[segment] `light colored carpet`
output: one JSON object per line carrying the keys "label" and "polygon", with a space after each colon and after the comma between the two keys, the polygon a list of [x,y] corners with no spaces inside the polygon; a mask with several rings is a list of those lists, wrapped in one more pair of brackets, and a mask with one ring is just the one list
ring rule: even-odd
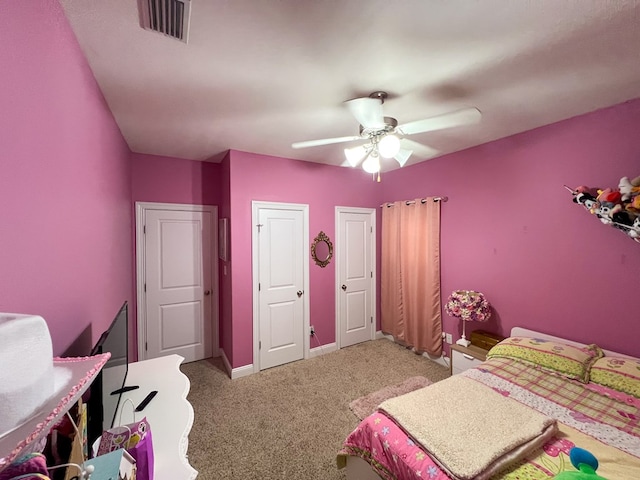
{"label": "light colored carpet", "polygon": [[423,376],[434,382],[449,377],[450,370],[385,339],[360,344],[311,359],[298,361],[235,380],[229,380],[220,358],[184,364],[181,368],[191,381],[188,399],[194,408],[195,420],[189,437],[188,454],[191,465],[200,472],[197,480],[239,479],[245,480],[258,479],[329,480],[345,478],[344,470],[336,470],[336,454],[346,436],[358,425],[358,419],[349,408],[349,403],[357,398],[415,376]]}
{"label": "light colored carpet", "polygon": [[389,399],[427,386],[433,383],[428,379],[421,376],[415,376],[408,379],[399,384],[388,386],[370,394],[359,398],[351,402],[349,406],[353,413],[361,420],[373,413],[379,404]]}

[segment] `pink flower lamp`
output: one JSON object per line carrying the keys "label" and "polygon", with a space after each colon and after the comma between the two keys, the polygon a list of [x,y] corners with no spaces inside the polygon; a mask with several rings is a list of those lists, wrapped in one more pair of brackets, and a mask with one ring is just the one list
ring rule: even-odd
{"label": "pink flower lamp", "polygon": [[485,322],[491,317],[491,306],[482,293],[468,290],[456,290],[451,293],[445,305],[445,310],[448,315],[462,319],[462,337],[456,341],[456,344],[469,347],[470,341],[466,339],[465,332],[465,322],[470,321]]}

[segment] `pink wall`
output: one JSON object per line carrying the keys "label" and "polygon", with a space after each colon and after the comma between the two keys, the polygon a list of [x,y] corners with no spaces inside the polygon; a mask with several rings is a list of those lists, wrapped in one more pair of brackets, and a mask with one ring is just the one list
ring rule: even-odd
{"label": "pink wall", "polygon": [[216,163],[187,160],[176,158],[134,153],[131,155],[132,183],[132,202],[150,202],[207,205],[218,205],[220,201],[220,187],[221,165]]}
{"label": "pink wall", "polygon": [[[495,309],[493,319],[479,327],[507,334],[513,326],[519,325],[586,342],[596,342],[602,347],[639,356],[640,311],[636,293],[640,270],[640,245],[611,227],[602,225],[597,219],[572,202],[571,194],[562,186],[617,187],[620,177],[640,175],[640,99],[565,121],[387,174],[383,181],[383,201],[391,201],[429,195],[448,195],[450,200],[442,206],[442,293],[445,300],[453,289],[476,289],[484,292]],[[444,314],[444,329],[458,335],[458,322]]]}
{"label": "pink wall", "polygon": [[[132,201],[131,209],[132,219],[132,244],[135,246],[135,202],[148,202],[205,205],[219,205],[221,201],[221,166],[215,163],[152,155],[131,153]],[[132,322],[137,320],[137,293],[134,288],[133,294],[134,300],[131,317]],[[132,276],[134,284],[136,280],[135,247],[132,267]],[[137,341],[137,330],[133,336],[133,346]],[[137,357],[137,350],[134,356]]]}
{"label": "pink wall", "polygon": [[[481,328],[507,333],[513,325],[523,325],[640,356],[636,340],[640,315],[633,293],[640,269],[640,246],[613,229],[604,226],[574,203],[562,185],[616,186],[620,177],[640,175],[640,100],[631,102],[386,174],[381,184],[372,183],[363,172],[234,151],[220,165],[134,154],[130,169],[130,153],[99,90],[57,0],[36,0],[28,2],[5,2],[0,20],[0,64],[7,66],[0,77],[0,155],[2,162],[0,181],[0,272],[0,310],[41,314],[50,324],[55,353],[84,353],[107,326],[122,301],[131,300],[133,288],[132,201],[219,204],[221,217],[231,217],[232,258],[226,276],[221,277],[221,345],[235,368],[252,363],[251,200],[304,203],[310,204],[310,236],[323,229],[333,239],[335,205],[376,207],[382,202],[428,195],[449,195],[442,217],[442,283],[444,296],[457,287],[483,290],[495,308],[495,317]],[[311,319],[323,344],[335,341],[334,294],[335,262],[322,270],[310,262]],[[444,315],[444,329],[457,335],[458,323]]]}
{"label": "pink wall", "polygon": [[[233,335],[231,352],[223,346],[226,354],[234,368],[253,363],[253,336],[251,249],[251,200],[309,204],[310,241],[322,229],[330,238],[335,239],[335,206],[377,207],[380,185],[371,181],[369,177],[361,171],[242,152],[232,151],[230,155],[230,167],[231,195],[232,283]],[[310,286],[310,319],[323,345],[335,341],[335,262],[331,262],[326,268],[317,267],[309,256]]]}
{"label": "pink wall", "polygon": [[57,0],[33,0],[26,2],[3,2],[0,21],[0,63],[3,67],[0,83],[0,155],[2,166],[0,177],[0,224],[2,228],[0,245],[0,311],[39,314],[48,321],[55,353],[86,354],[117,312],[123,301],[131,299],[131,231],[129,151],[108,108]]}

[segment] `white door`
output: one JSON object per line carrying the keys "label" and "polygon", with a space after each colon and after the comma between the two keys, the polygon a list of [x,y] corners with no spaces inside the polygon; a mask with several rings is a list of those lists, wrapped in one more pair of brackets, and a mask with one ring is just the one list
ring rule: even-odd
{"label": "white door", "polygon": [[308,282],[308,256],[306,246],[308,242],[307,213],[308,209],[307,205],[275,204],[253,203],[254,212],[254,290],[257,294],[257,301],[254,300],[254,341],[258,343],[254,347],[254,360],[254,370],[261,370],[301,359],[305,357],[305,325],[308,325],[308,296],[306,290]]}
{"label": "white door", "polygon": [[336,236],[337,240],[336,251],[336,272],[338,288],[336,296],[337,326],[340,348],[373,339],[375,334],[375,262],[374,258],[375,246],[375,210],[371,209],[336,207]]}
{"label": "white door", "polygon": [[139,326],[139,346],[142,353],[141,360],[173,354],[183,355],[186,363],[210,357],[217,352],[217,330],[214,326],[214,319],[217,328],[217,284],[213,275],[217,257],[211,253],[217,250],[217,207],[175,206],[169,209],[142,208],[141,216],[142,250],[143,255],[141,269],[142,292],[139,291]]}

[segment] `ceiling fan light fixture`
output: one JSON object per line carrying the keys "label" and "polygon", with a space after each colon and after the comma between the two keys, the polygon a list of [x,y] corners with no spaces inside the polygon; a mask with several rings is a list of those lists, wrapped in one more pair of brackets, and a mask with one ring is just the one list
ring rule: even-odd
{"label": "ceiling fan light fixture", "polygon": [[347,148],[344,149],[344,153],[347,161],[351,167],[355,167],[366,157],[368,153],[368,149],[363,145],[357,147]]}
{"label": "ceiling fan light fixture", "polygon": [[392,134],[388,134],[381,139],[378,144],[378,149],[381,156],[385,158],[393,158],[399,153],[400,149],[400,141],[397,136]]}
{"label": "ceiling fan light fixture", "polygon": [[380,172],[380,165],[379,156],[371,154],[366,158],[362,164],[362,167],[365,172],[373,174]]}
{"label": "ceiling fan light fixture", "polygon": [[[343,102],[359,124],[359,133],[353,136],[328,138],[291,143],[294,149],[327,145],[346,142],[367,142],[357,147],[344,148],[345,160],[340,165],[355,167],[361,164],[365,171],[379,175],[381,168],[381,159],[395,159],[402,168],[414,153],[418,161],[433,158],[441,153],[436,149],[406,138],[406,136],[478,123],[482,116],[480,110],[474,107],[464,108],[454,111],[403,124],[399,124],[396,118],[385,116],[382,107],[387,96],[386,92],[377,91],[366,97],[360,97]],[[161,1],[159,0],[144,0],[148,1]],[[179,1],[177,0],[162,0],[166,1]]]}

